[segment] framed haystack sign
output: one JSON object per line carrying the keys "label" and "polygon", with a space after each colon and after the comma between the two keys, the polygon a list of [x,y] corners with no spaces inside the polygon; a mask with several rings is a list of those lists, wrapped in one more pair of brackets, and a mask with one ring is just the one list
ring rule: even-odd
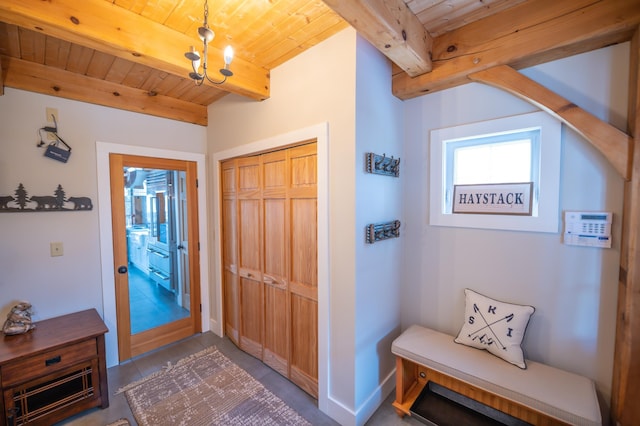
{"label": "framed haystack sign", "polygon": [[454,193],[452,213],[514,215],[531,216],[532,212],[532,200],[533,182],[525,182],[523,183],[487,184],[459,185],[454,185]]}

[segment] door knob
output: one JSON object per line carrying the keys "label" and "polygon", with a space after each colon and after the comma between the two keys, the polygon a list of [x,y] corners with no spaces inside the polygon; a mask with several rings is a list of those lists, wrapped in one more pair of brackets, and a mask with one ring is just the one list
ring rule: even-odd
{"label": "door knob", "polygon": [[117,270],[118,273],[123,274],[127,273],[128,270],[126,266],[120,266]]}

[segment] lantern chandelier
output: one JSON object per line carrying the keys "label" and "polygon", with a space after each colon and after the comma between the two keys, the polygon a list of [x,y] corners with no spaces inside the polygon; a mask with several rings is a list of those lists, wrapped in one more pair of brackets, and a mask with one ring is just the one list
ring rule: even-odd
{"label": "lantern chandelier", "polygon": [[[224,51],[224,67],[219,70],[223,77],[221,81],[212,80],[208,75],[207,70],[208,48],[208,43],[212,41],[215,36],[214,32],[208,27],[208,7],[207,0],[205,0],[204,11],[204,21],[202,26],[198,28],[198,33],[199,37],[203,42],[203,53],[201,57],[199,52],[192,45],[189,52],[184,54],[192,63],[193,72],[189,73],[189,77],[194,80],[195,84],[199,86],[203,84],[205,79],[214,84],[221,84],[225,82],[227,78],[233,75],[233,72],[228,68],[233,58],[234,53],[231,46],[227,46]],[[199,70],[202,64],[202,74]]]}

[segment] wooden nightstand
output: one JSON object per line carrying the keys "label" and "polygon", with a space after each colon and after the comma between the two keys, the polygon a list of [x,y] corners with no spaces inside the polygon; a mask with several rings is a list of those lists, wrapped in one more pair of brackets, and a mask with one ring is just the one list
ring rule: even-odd
{"label": "wooden nightstand", "polygon": [[36,328],[24,334],[9,336],[0,335],[0,386],[2,390],[0,401],[0,426],[35,425],[49,425],[86,409],[99,406],[105,409],[109,404],[109,399],[106,367],[104,334],[109,331],[95,309],[88,310],[41,321],[36,323]]}

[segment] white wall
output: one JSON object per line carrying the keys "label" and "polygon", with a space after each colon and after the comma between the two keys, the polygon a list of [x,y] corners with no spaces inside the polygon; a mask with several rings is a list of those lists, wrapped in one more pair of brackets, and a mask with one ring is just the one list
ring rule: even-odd
{"label": "white wall", "polygon": [[[79,195],[91,197],[94,207],[91,211],[67,212],[0,213],[0,234],[3,240],[0,249],[0,318],[5,318],[7,312],[16,301],[26,299],[32,303],[35,311],[34,321],[93,307],[102,315],[103,309],[101,274],[102,261],[100,252],[96,158],[96,141],[199,153],[205,153],[206,143],[204,127],[24,91],[5,88],[5,94],[0,99],[0,195],[13,195],[20,182],[31,195],[51,195],[60,183],[68,196]],[[47,124],[45,113],[47,106],[58,109],[59,117],[58,124],[59,134],[73,149],[67,164],[43,157],[44,149],[35,147],[39,140],[37,130]],[[64,257],[50,257],[49,242],[63,242]],[[115,332],[115,324],[107,324],[112,331],[107,337]]]}
{"label": "white wall", "polygon": [[[376,255],[363,263],[358,261],[359,252],[363,251],[365,222],[398,218],[399,210],[398,182],[386,181],[381,186],[385,196],[398,199],[389,208],[375,196],[377,205],[372,209],[366,200],[374,197],[361,196],[356,190],[363,173],[363,157],[365,151],[377,149],[400,155],[401,126],[399,101],[390,98],[390,70],[386,62],[379,59],[369,60],[366,55],[380,56],[374,49],[357,60],[373,66],[371,80],[358,82],[358,98],[367,93],[367,87],[373,87],[375,91],[361,101],[372,103],[370,111],[356,117],[356,51],[363,46],[352,29],[348,29],[271,71],[271,98],[260,103],[229,96],[209,107],[209,150],[220,161],[220,153],[239,152],[240,147],[255,144],[293,131],[328,122],[328,189],[329,219],[328,252],[330,269],[328,283],[319,283],[329,286],[328,322],[319,326],[328,328],[326,342],[320,341],[320,381],[327,380],[326,389],[320,384],[319,407],[342,424],[361,424],[378,404],[381,382],[392,373],[393,366],[389,359],[390,334],[399,330],[399,307],[394,297],[386,297],[390,292],[386,278],[398,273],[396,263],[391,259],[390,269],[372,279],[369,288],[356,284],[370,275],[369,267],[391,250],[399,256],[400,246],[397,242],[387,242],[366,249]],[[376,316],[367,300],[389,314]],[[356,121],[361,121],[358,139],[366,142],[356,144]],[[375,175],[366,186],[370,188],[381,181]],[[214,180],[212,187],[219,185]],[[323,346],[327,355],[323,357]]]}
{"label": "white wall", "polygon": [[[405,102],[406,144],[404,153],[406,230],[402,300],[403,328],[416,323],[455,335],[462,325],[464,304],[463,289],[467,287],[501,300],[533,305],[536,309],[525,337],[524,346],[526,357],[587,376],[595,380],[607,417],[611,388],[614,343],[623,187],[623,181],[602,156],[587,142],[563,125],[562,135],[561,192],[559,218],[564,210],[613,211],[613,248],[606,249],[569,246],[562,243],[561,228],[556,234],[431,227],[428,222],[429,130],[535,111],[535,107],[495,88],[473,83]],[[523,73],[602,119],[625,129],[629,45],[623,44],[524,70]]]}
{"label": "white wall", "polygon": [[[404,176],[404,153],[403,103],[391,94],[391,63],[364,39],[358,37],[356,57],[356,158],[352,168],[355,172],[356,190],[356,215],[355,238],[356,248],[355,355],[355,406],[359,408],[357,412],[357,423],[362,425],[394,388],[395,384],[392,374],[395,369],[395,358],[391,352],[391,343],[400,333],[400,281],[402,261],[402,250],[406,229],[402,226],[400,238],[381,241],[366,245],[364,231],[366,225],[397,220],[404,221],[402,199]],[[364,173],[364,156],[368,152],[401,158],[399,178]]]}

